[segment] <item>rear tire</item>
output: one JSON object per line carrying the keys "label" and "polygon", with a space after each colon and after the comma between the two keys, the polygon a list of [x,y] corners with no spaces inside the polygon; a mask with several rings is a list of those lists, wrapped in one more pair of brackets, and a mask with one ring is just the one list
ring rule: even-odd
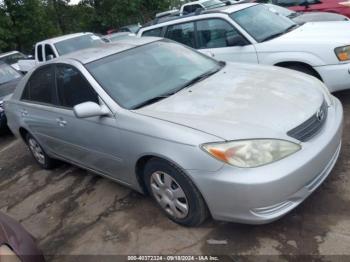
{"label": "rear tire", "polygon": [[174,165],[161,159],[154,158],[147,162],[144,171],[145,184],[149,193],[166,215],[169,218],[176,223],[185,226],[193,227],[202,224],[207,218],[209,214],[208,209],[199,191],[193,183],[183,171]]}
{"label": "rear tire", "polygon": [[54,168],[56,164],[56,160],[53,159],[48,156],[42,147],[39,143],[33,136],[28,133],[26,136],[26,139],[27,145],[34,158],[40,167],[44,169],[50,169]]}

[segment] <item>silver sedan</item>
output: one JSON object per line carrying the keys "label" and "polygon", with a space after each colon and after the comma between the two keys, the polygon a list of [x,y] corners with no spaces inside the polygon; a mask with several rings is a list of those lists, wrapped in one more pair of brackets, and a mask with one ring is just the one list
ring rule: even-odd
{"label": "silver sedan", "polygon": [[5,103],[8,124],[14,133],[26,142],[38,163],[44,168],[52,168],[58,158],[112,179],[141,192],[150,194],[169,218],[180,224],[190,226],[200,225],[210,214],[214,219],[256,224],[266,223],[275,220],[292,210],[316,189],[328,176],[338,157],[341,145],[342,121],[343,110],[340,102],[328,92],[326,87],[317,79],[298,72],[272,67],[218,62],[182,45],[166,40],[154,38],[142,38],[81,51],[61,57],[43,65],[28,73],[20,83],[11,99]]}

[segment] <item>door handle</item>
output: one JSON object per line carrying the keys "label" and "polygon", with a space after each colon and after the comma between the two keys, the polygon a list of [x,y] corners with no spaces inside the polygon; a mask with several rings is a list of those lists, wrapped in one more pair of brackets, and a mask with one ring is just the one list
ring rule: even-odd
{"label": "door handle", "polygon": [[22,117],[28,116],[28,111],[24,109],[23,108],[20,112]]}
{"label": "door handle", "polygon": [[56,120],[57,124],[61,127],[65,127],[67,125],[67,121],[66,121],[61,118],[57,118]]}

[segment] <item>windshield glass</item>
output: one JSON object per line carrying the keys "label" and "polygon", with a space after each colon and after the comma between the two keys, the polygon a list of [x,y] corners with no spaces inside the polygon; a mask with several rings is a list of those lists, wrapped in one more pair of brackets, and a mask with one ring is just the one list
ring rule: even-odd
{"label": "windshield glass", "polygon": [[18,53],[11,54],[4,57],[1,57],[0,60],[2,62],[4,62],[11,65],[17,63],[18,61],[18,60],[26,58],[23,54],[18,52]]}
{"label": "windshield glass", "polygon": [[219,0],[209,0],[202,3],[202,4],[206,9],[209,8],[224,6],[225,6],[225,4]]}
{"label": "windshield glass", "polygon": [[4,63],[0,63],[0,85],[17,79],[21,77],[21,74],[18,72],[13,68],[7,64]]}
{"label": "windshield glass", "polygon": [[86,34],[88,35],[84,35],[69,39],[56,43],[55,46],[59,54],[59,55],[63,55],[77,51],[83,49],[94,47],[99,45],[102,43],[104,43],[101,38],[93,34]]}
{"label": "windshield glass", "polygon": [[294,15],[296,12],[290,10],[286,8],[271,4],[265,4],[266,7],[271,11],[275,13],[279,14],[283,16],[289,17]]}
{"label": "windshield glass", "polygon": [[286,17],[277,14],[271,11],[263,5],[259,4],[233,13],[229,16],[237,23],[258,42],[261,42],[272,37],[273,36],[287,31],[291,27],[296,25],[292,20]]}
{"label": "windshield glass", "polygon": [[161,96],[165,96],[180,90],[192,80],[204,74],[214,70],[219,70],[221,67],[219,63],[184,46],[163,40],[125,51],[90,63],[86,67],[97,81],[114,100],[121,106],[128,109],[134,109],[148,101]]}

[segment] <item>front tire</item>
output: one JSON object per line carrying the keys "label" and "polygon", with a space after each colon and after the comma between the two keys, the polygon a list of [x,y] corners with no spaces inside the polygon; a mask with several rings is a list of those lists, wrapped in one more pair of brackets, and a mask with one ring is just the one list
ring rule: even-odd
{"label": "front tire", "polygon": [[44,169],[51,169],[55,167],[56,161],[48,156],[42,147],[39,143],[33,136],[28,133],[26,136],[26,139],[27,145],[34,158],[39,165],[41,167]]}
{"label": "front tire", "polygon": [[144,170],[144,177],[146,186],[149,193],[166,215],[169,218],[173,221],[181,225],[188,226],[197,226],[203,223],[208,216],[208,209],[200,193],[193,183],[181,169],[166,161],[160,159],[154,158],[147,163]]}

